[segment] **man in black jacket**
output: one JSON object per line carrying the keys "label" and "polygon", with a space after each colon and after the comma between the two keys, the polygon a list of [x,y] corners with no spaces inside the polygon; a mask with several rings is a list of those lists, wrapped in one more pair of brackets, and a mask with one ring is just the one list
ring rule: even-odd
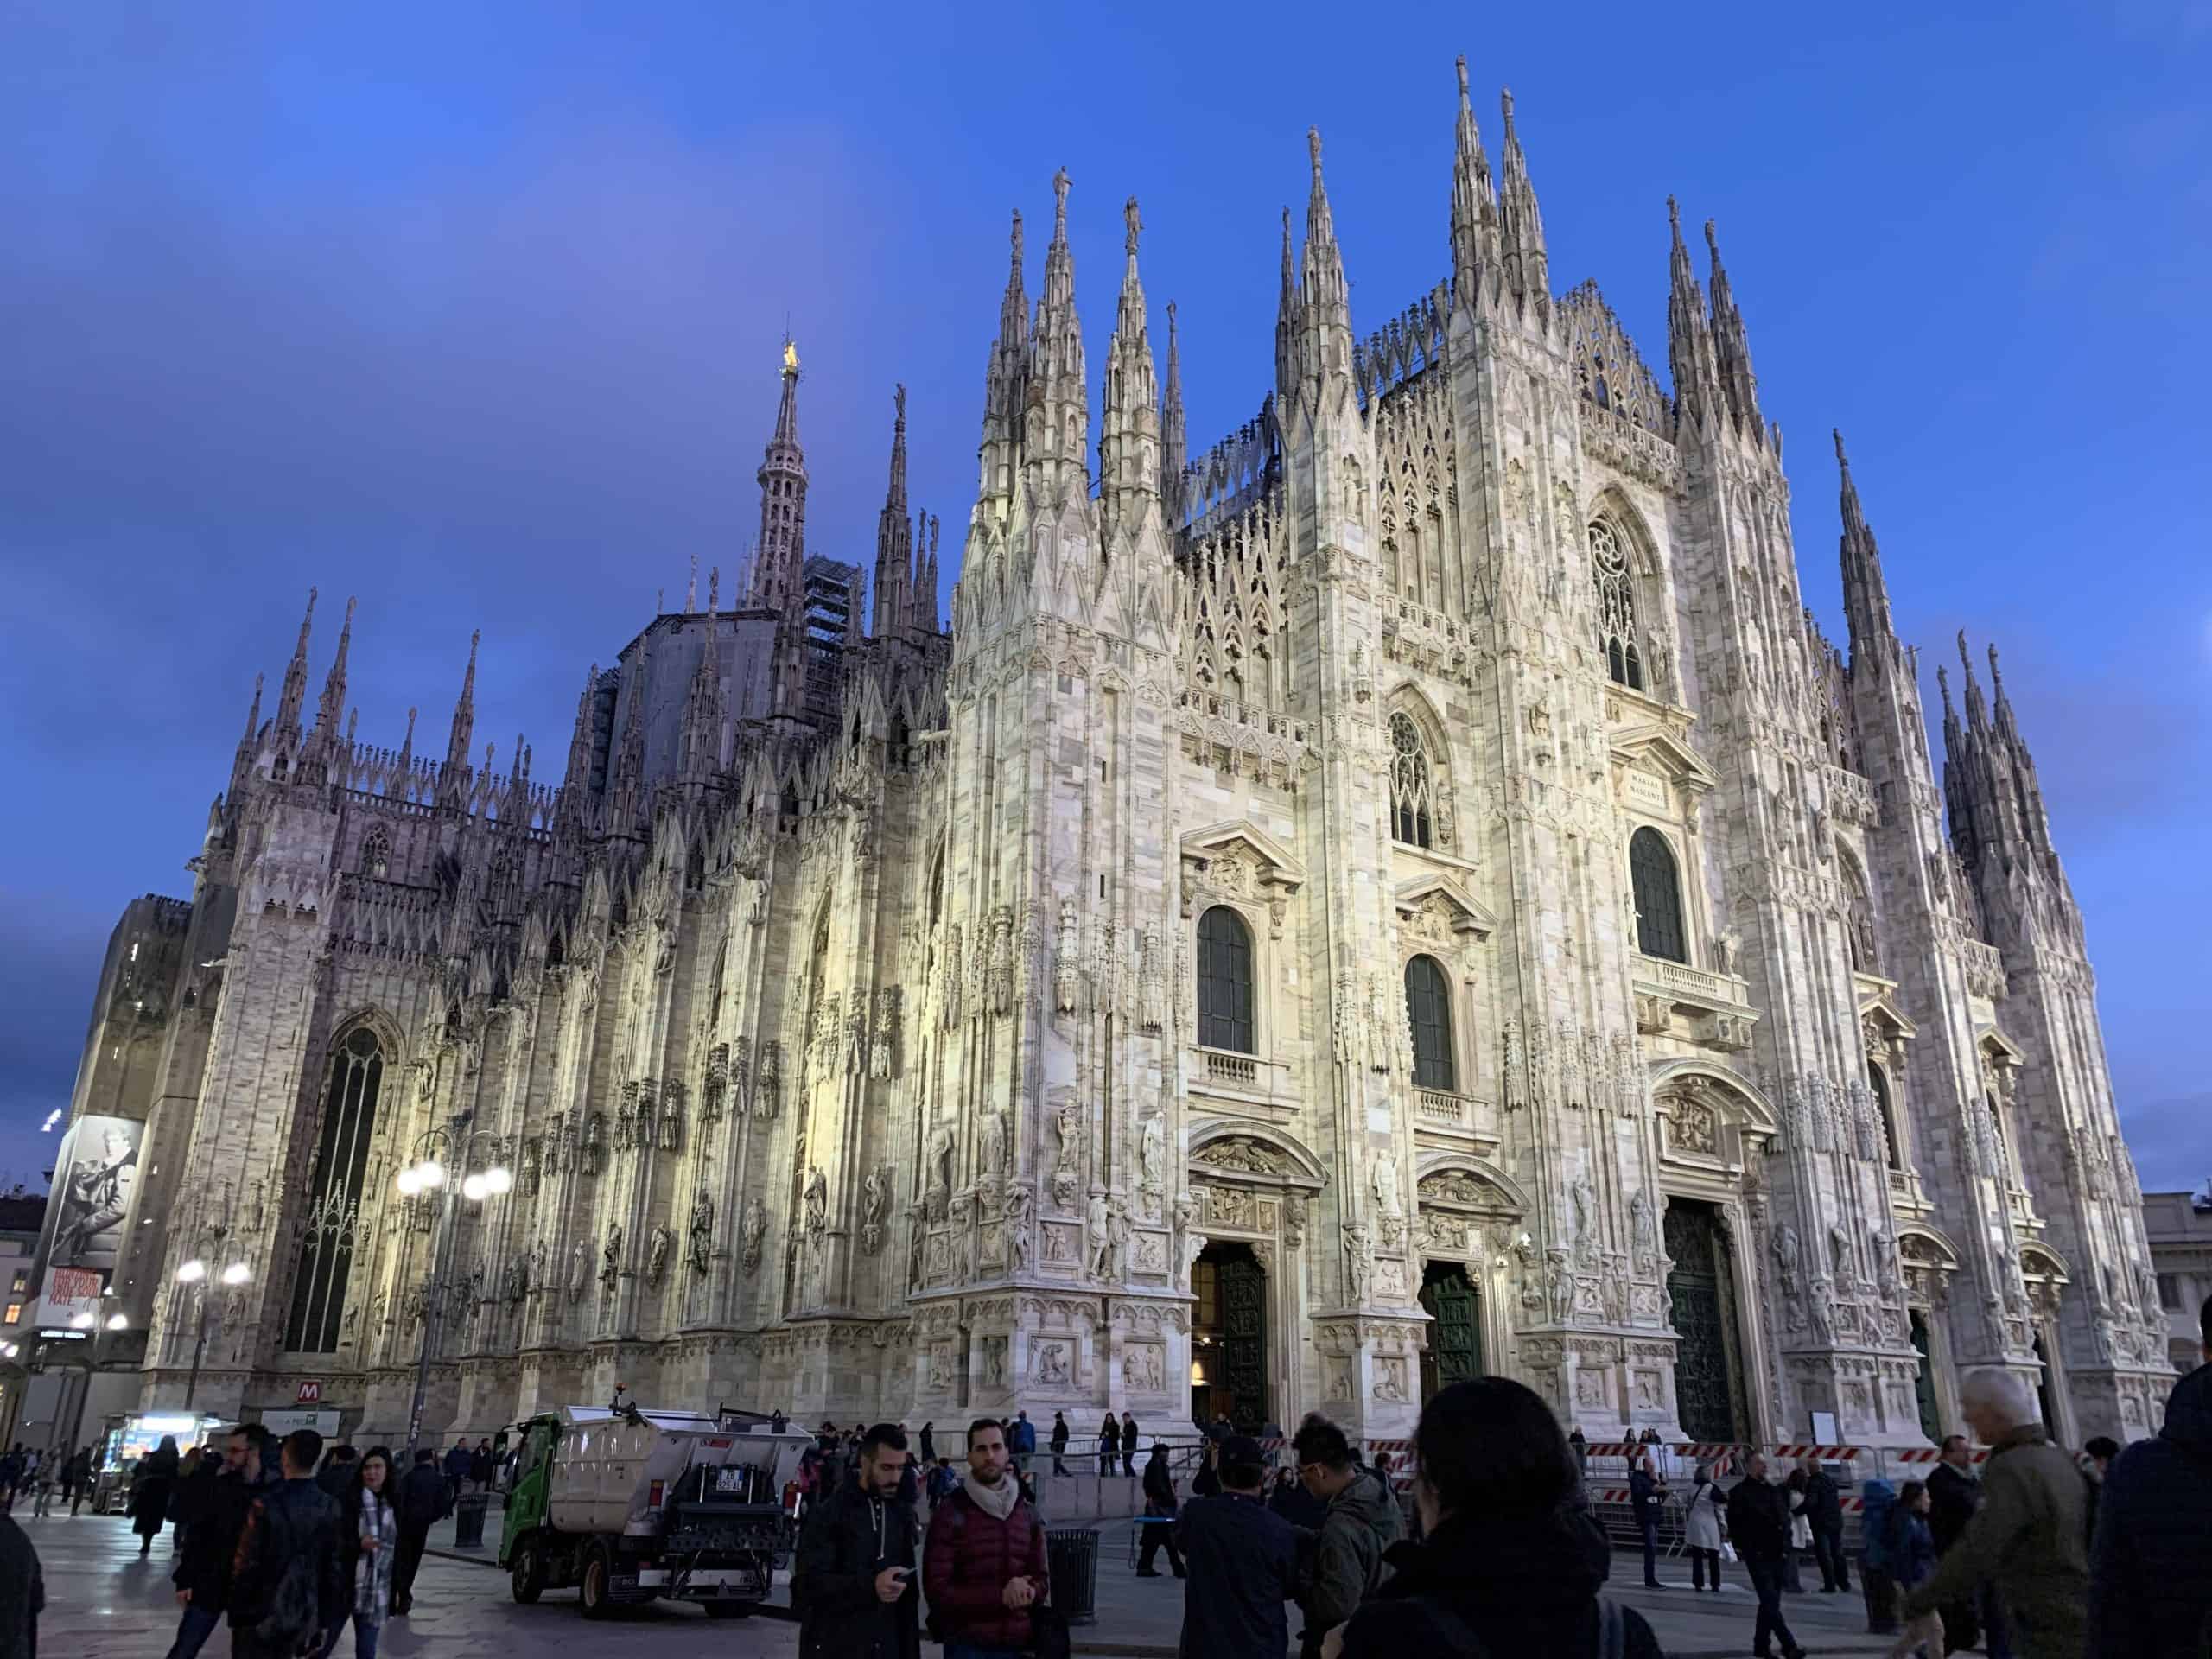
{"label": "man in black jacket", "polygon": [[1065,1459],[1071,1438],[1071,1431],[1063,1411],[1056,1411],[1054,1423],[1051,1433],[1050,1444],[1053,1462],[1053,1472],[1056,1476],[1067,1474]]}
{"label": "man in black jacket", "polygon": [[1638,1452],[1630,1475],[1630,1490],[1632,1515],[1641,1535],[1643,1560],[1644,1587],[1656,1590],[1666,1587],[1656,1577],[1657,1533],[1664,1506],[1665,1483],[1656,1472],[1650,1452]]}
{"label": "man in black jacket", "polygon": [[2181,1378],[2170,1395],[2160,1434],[2130,1445],[2113,1463],[2105,1479],[2092,1549],[2088,1602],[2089,1652],[2103,1659],[2188,1659],[2212,1647],[2212,1296],[2199,1313],[2204,1364]]}
{"label": "man in black jacket", "polygon": [[342,1443],[332,1447],[316,1479],[319,1488],[334,1498],[340,1497],[357,1474],[357,1449],[349,1444]]}
{"label": "man in black jacket", "polygon": [[411,1608],[411,1591],[431,1525],[452,1510],[449,1485],[437,1465],[435,1452],[428,1446],[416,1449],[415,1465],[400,1482],[394,1503],[398,1534],[393,1568],[391,1611],[395,1617],[407,1615]]}
{"label": "man in black jacket", "polygon": [[1769,1480],[1767,1459],[1755,1452],[1747,1463],[1745,1477],[1730,1494],[1727,1503],[1728,1532],[1758,1596],[1752,1653],[1763,1659],[1771,1655],[1770,1638],[1779,1637],[1785,1659],[1798,1659],[1803,1652],[1783,1616],[1781,1604],[1783,1560],[1789,1548],[1789,1506],[1788,1495]]}
{"label": "man in black jacket", "polygon": [[1822,1575],[1822,1593],[1848,1592],[1851,1588],[1847,1559],[1843,1549],[1843,1519],[1839,1487],[1815,1457],[1807,1456],[1802,1465],[1805,1476],[1803,1511],[1810,1529],[1815,1554]]}
{"label": "man in black jacket", "polygon": [[1143,1536],[1136,1576],[1159,1576],[1154,1563],[1160,1546],[1165,1544],[1172,1570],[1177,1578],[1185,1577],[1185,1564],[1173,1535],[1173,1521],[1179,1510],[1178,1497],[1165,1444],[1154,1441],[1143,1473],[1142,1489],[1146,1502],[1143,1522],[1139,1522]]}
{"label": "man in black jacket", "polygon": [[1289,1640],[1286,1601],[1296,1594],[1298,1546],[1294,1529],[1269,1510],[1260,1496],[1264,1471],[1262,1452],[1251,1437],[1231,1434],[1220,1440],[1222,1492],[1193,1498],[1182,1510],[1173,1527],[1189,1567],[1179,1650],[1197,1659],[1283,1659]]}
{"label": "man in black jacket", "polygon": [[[1974,1477],[1967,1438],[1955,1433],[1941,1441],[1938,1461],[1926,1482],[1930,1504],[1928,1519],[1932,1541],[1938,1556],[1947,1554],[1957,1541],[1981,1501],[1980,1483]],[[1940,1611],[1946,1634],[1946,1648],[1952,1652],[1980,1645],[1981,1620],[1976,1602],[1967,1600],[1944,1605]]]}
{"label": "man in black jacket", "polygon": [[181,1502],[187,1524],[185,1540],[172,1576],[181,1612],[179,1629],[167,1659],[193,1659],[219,1625],[228,1598],[232,1559],[252,1502],[276,1483],[273,1439],[258,1425],[244,1425],[229,1433],[220,1460],[206,1460],[184,1487]]}
{"label": "man in black jacket", "polygon": [[795,1555],[791,1582],[792,1605],[802,1618],[798,1649],[810,1659],[916,1659],[919,1653],[918,1592],[916,1572],[917,1529],[913,1510],[897,1498],[906,1470],[907,1446],[904,1431],[895,1424],[880,1423],[868,1429],[861,1438],[855,1478],[828,1491],[809,1513]]}
{"label": "man in black jacket", "polygon": [[233,1557],[228,1602],[234,1659],[289,1659],[335,1629],[348,1610],[348,1591],[341,1556],[341,1515],[337,1503],[318,1487],[313,1475],[321,1451],[321,1435],[312,1429],[299,1429],[284,1439],[280,1453],[283,1480],[254,1497]]}

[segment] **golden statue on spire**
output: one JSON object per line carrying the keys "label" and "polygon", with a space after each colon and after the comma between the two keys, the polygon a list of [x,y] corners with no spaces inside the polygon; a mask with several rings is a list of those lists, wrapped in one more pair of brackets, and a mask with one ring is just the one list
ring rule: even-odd
{"label": "golden statue on spire", "polygon": [[782,362],[782,372],[791,375],[797,375],[799,371],[799,364],[794,340],[787,335],[783,344]]}

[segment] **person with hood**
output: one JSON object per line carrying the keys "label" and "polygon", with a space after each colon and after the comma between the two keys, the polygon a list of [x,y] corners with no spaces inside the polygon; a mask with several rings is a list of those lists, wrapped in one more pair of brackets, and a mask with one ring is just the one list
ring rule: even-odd
{"label": "person with hood", "polygon": [[355,1466],[359,1457],[358,1450],[349,1443],[341,1443],[332,1447],[316,1477],[318,1486],[333,1497],[340,1499],[357,1483],[360,1471]]}
{"label": "person with hood", "polygon": [[1343,1431],[1325,1419],[1309,1417],[1293,1440],[1300,1478],[1307,1491],[1327,1507],[1313,1547],[1312,1567],[1300,1604],[1306,1618],[1301,1639],[1301,1659],[1316,1659],[1327,1632],[1347,1619],[1388,1575],[1383,1554],[1403,1536],[1403,1517],[1395,1497],[1383,1479],[1356,1461]]}
{"label": "person with hood", "polygon": [[807,1659],[918,1659],[920,1644],[917,1567],[918,1527],[912,1509],[897,1497],[911,1473],[904,1431],[895,1424],[880,1422],[864,1432],[856,1463],[856,1478],[823,1497],[810,1510],[794,1558],[791,1599],[800,1618],[799,1651]]}
{"label": "person with hood", "polygon": [[453,1506],[446,1478],[438,1468],[435,1451],[426,1446],[417,1448],[414,1466],[401,1478],[396,1499],[397,1540],[391,1584],[391,1612],[395,1616],[407,1616],[411,1609],[412,1588],[431,1525],[450,1511]]}
{"label": "person with hood", "polygon": [[2089,1653],[2101,1659],[2190,1659],[2212,1649],[2212,1296],[2199,1312],[2204,1364],[2181,1378],[2171,1392],[2159,1435],[2133,1443],[2113,1463],[2103,1484],[2093,1547],[2088,1600]]}
{"label": "person with hood", "polygon": [[1661,1659],[1661,1646],[1641,1616],[1599,1595],[1611,1566],[1611,1544],[1581,1497],[1580,1478],[1572,1452],[1550,1408],[1532,1390],[1508,1378],[1491,1376],[1451,1384],[1429,1400],[1415,1433],[1414,1502],[1422,1517],[1426,1542],[1394,1544],[1388,1554],[1395,1573],[1353,1614],[1341,1637],[1341,1659],[1406,1659],[1407,1655],[1542,1655],[1547,1659]]}
{"label": "person with hood", "polygon": [[142,1540],[139,1554],[142,1558],[149,1554],[152,1539],[159,1535],[166,1522],[169,1501],[179,1478],[181,1460],[175,1437],[163,1434],[154,1451],[143,1459],[134,1473],[130,1500],[133,1530]]}
{"label": "person with hood", "polygon": [[1185,1564],[1174,1536],[1174,1522],[1179,1505],[1165,1443],[1154,1441],[1143,1473],[1142,1486],[1147,1524],[1141,1524],[1143,1538],[1136,1576],[1159,1576],[1154,1563],[1160,1545],[1164,1542],[1173,1574],[1179,1579],[1185,1577]]}
{"label": "person with hood", "polygon": [[1297,1593],[1298,1542],[1295,1530],[1261,1501],[1264,1456],[1251,1437],[1233,1434],[1207,1442],[1209,1452],[1219,1452],[1219,1491],[1192,1497],[1174,1525],[1188,1567],[1179,1652],[1196,1659],[1282,1659],[1289,1641],[1285,1603]]}
{"label": "person with hood", "polygon": [[1961,1386],[1961,1407],[1970,1428],[1992,1448],[1982,1482],[1982,1502],[1929,1578],[1904,1595],[1902,1611],[1907,1627],[1900,1649],[1916,1640],[1939,1652],[1945,1638],[1938,1609],[1988,1587],[2002,1608],[2012,1651],[2024,1659],[2080,1659],[2084,1650],[2088,1583],[2085,1482],[2069,1455],[2045,1439],[2036,1393],[2019,1372],[1989,1366],[1969,1372]]}
{"label": "person with hood", "polygon": [[1034,1426],[1027,1418],[1026,1410],[1019,1410],[1015,1421],[1005,1430],[1010,1451],[1014,1456],[1017,1471],[1026,1475],[1036,1449],[1036,1433]]}
{"label": "person with hood", "polygon": [[1729,1533],[1758,1599],[1752,1651],[1757,1659],[1768,1659],[1773,1637],[1780,1637],[1784,1659],[1800,1659],[1804,1651],[1784,1619],[1781,1606],[1784,1560],[1789,1549],[1790,1496],[1770,1480],[1764,1454],[1754,1452],[1746,1462],[1745,1477],[1729,1494],[1726,1512]]}
{"label": "person with hood", "polygon": [[1712,1591],[1718,1594],[1722,1588],[1720,1549],[1725,1497],[1707,1465],[1699,1464],[1694,1471],[1693,1488],[1687,1504],[1684,1525],[1685,1551],[1691,1561],[1694,1591],[1705,1591],[1707,1573],[1710,1572]]}

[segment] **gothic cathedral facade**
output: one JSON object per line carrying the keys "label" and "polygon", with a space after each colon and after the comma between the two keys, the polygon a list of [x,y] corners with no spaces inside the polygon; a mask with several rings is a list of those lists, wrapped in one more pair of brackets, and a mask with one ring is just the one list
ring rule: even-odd
{"label": "gothic cathedral facade", "polygon": [[[1427,1390],[1480,1370],[1520,1376],[1593,1440],[1789,1440],[1827,1413],[1850,1442],[1906,1446],[1957,1426],[1955,1376],[1979,1363],[2030,1375],[2063,1439],[2155,1430],[2169,1374],[2133,1165],[2119,1132],[2082,931],[1995,658],[1945,696],[1940,790],[1915,675],[1848,466],[1840,472],[1847,650],[1827,640],[1801,601],[1779,432],[1761,416],[1744,325],[1715,244],[1703,283],[1675,227],[1666,391],[1591,284],[1559,296],[1509,99],[1493,172],[1460,73],[1446,279],[1365,340],[1356,335],[1315,136],[1302,247],[1285,223],[1274,390],[1247,428],[1188,458],[1173,314],[1158,380],[1132,204],[1096,437],[1061,178],[1034,306],[1017,219],[949,630],[938,618],[937,526],[908,505],[902,392],[865,633],[813,621],[795,355],[762,467],[760,550],[734,601],[664,613],[584,687],[561,785],[474,748],[474,652],[443,760],[355,742],[345,690],[352,613],[311,713],[305,624],[270,720],[256,704],[206,831],[191,901],[140,900],[118,931],[74,1109],[137,1122],[142,1151],[112,1286],[145,1337],[143,1400],[231,1412],[292,1404],[306,1376],[370,1431],[404,1434],[425,1352],[428,1428],[487,1432],[545,1405],[607,1398],[783,1408],[804,1421],[1129,1411],[1150,1426],[1224,1411],[1255,1427],[1320,1410],[1370,1437],[1407,1433]],[[236,1259],[244,1282],[177,1281],[180,1264]],[[435,1154],[448,1183],[403,1193],[396,1178]],[[508,1190],[461,1197],[461,1177],[498,1168]]]}

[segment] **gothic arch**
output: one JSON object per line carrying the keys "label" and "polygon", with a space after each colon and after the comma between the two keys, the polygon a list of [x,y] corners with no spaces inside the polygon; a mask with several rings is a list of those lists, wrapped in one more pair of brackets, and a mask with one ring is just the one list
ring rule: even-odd
{"label": "gothic arch", "polygon": [[1294,1136],[1285,1131],[1243,1119],[1201,1121],[1192,1125],[1187,1163],[1192,1174],[1213,1179],[1227,1179],[1316,1192],[1328,1183],[1329,1176],[1320,1160]]}
{"label": "gothic arch", "polygon": [[1586,575],[1591,582],[1599,627],[1593,644],[1605,660],[1610,680],[1661,700],[1670,698],[1676,679],[1671,631],[1666,626],[1667,611],[1659,546],[1643,512],[1617,487],[1610,485],[1599,491],[1583,512]]}
{"label": "gothic arch", "polygon": [[[1451,784],[1452,769],[1448,730],[1434,705],[1412,681],[1402,681],[1387,697],[1384,712],[1384,731],[1389,779],[1389,823],[1393,840],[1404,845],[1453,851],[1455,819]],[[1401,733],[1419,740],[1418,760],[1408,755]]]}
{"label": "gothic arch", "polygon": [[[1483,1213],[1522,1217],[1531,1212],[1531,1203],[1523,1187],[1493,1164],[1459,1152],[1444,1152],[1424,1156],[1415,1166],[1415,1191],[1418,1201],[1468,1205]],[[1436,1177],[1464,1176],[1478,1185],[1478,1194],[1472,1200],[1424,1191],[1424,1184]],[[1495,1191],[1495,1199],[1479,1191],[1485,1186]]]}

